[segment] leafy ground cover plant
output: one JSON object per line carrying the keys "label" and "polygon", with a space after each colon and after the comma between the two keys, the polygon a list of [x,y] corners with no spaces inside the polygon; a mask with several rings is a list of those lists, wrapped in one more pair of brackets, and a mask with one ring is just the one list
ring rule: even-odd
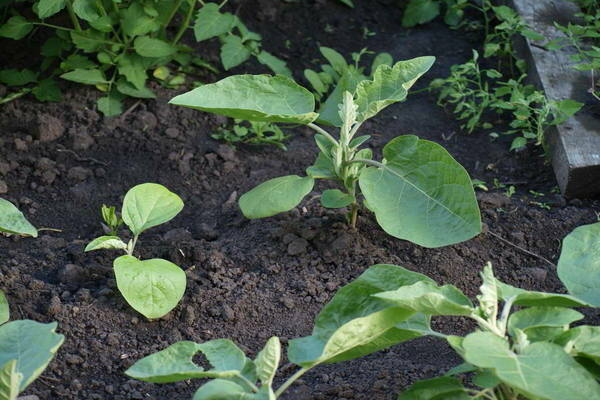
{"label": "leafy ground cover plant", "polygon": [[276,124],[268,122],[256,121],[244,121],[240,119],[235,119],[234,124],[230,127],[225,126],[219,127],[215,133],[211,134],[211,137],[218,140],[222,140],[232,145],[240,143],[259,144],[268,144],[273,145],[283,150],[287,149],[284,142],[289,136],[282,131]]}
{"label": "leafy ground cover plant", "polygon": [[[115,259],[113,264],[118,289],[129,304],[136,310],[148,318],[158,318],[170,312],[178,303],[183,296],[186,286],[186,276],[184,271],[176,265],[163,259],[140,260],[133,255],[139,236],[148,229],[169,221],[177,215],[183,208],[183,202],[179,197],[161,185],[150,183],[146,183],[134,187],[129,190],[125,196],[121,213],[123,221],[131,231],[132,237],[127,244],[115,235],[97,237],[85,247],[85,251],[108,249],[123,250],[126,254]],[[116,230],[120,224],[120,218],[116,216],[114,207],[103,206],[102,215],[106,224],[111,229]]]}
{"label": "leafy ground cover plant", "polygon": [[[0,37],[22,40],[37,27],[46,27],[54,30],[54,35],[47,39],[40,51],[44,58],[38,73],[28,69],[7,69],[0,71],[0,82],[14,88],[23,87],[0,101],[5,102],[31,92],[39,101],[60,101],[62,96],[58,85],[54,78],[58,76],[66,80],[94,86],[106,94],[97,101],[98,109],[108,117],[122,113],[122,101],[125,97],[154,98],[154,93],[147,85],[148,71],[152,71],[152,76],[168,87],[176,87],[185,82],[185,72],[193,71],[196,66],[215,70],[201,58],[192,54],[192,48],[180,43],[184,33],[193,25],[195,36],[198,41],[219,37],[222,43],[221,59],[226,70],[247,60],[251,55],[255,55],[259,61],[279,73],[288,73],[285,63],[267,52],[261,49],[260,36],[248,30],[238,17],[219,10],[227,1],[221,3],[199,2],[202,6],[198,9],[194,0],[165,1],[161,0],[96,1],[80,0],[37,0],[31,8],[37,19],[22,16],[16,8],[11,9],[12,16],[0,28]],[[70,25],[54,25],[55,15],[65,11],[69,18]],[[169,34],[169,29],[176,25],[175,34]]]}
{"label": "leafy ground cover plant", "polygon": [[[439,145],[412,135],[400,136],[390,141],[383,149],[384,161],[373,161],[371,148],[360,148],[370,137],[357,135],[361,125],[389,105],[404,100],[408,90],[433,64],[434,57],[420,57],[410,60],[398,62],[394,66],[380,65],[373,75],[373,79],[360,82],[353,92],[345,91],[338,107],[340,123],[324,119],[322,114],[315,113],[314,95],[285,76],[251,75],[239,75],[226,78],[214,84],[206,85],[172,99],[170,103],[237,118],[267,122],[293,123],[306,125],[316,131],[315,141],[320,151],[314,165],[306,169],[307,176],[290,175],[266,181],[240,197],[239,206],[247,218],[263,218],[293,209],[312,190],[317,179],[329,179],[339,182],[344,190],[332,189],[324,191],[320,203],[327,208],[350,208],[349,221],[352,226],[356,226],[360,193],[364,196],[366,205],[375,215],[380,226],[390,235],[428,247],[436,247],[467,240],[480,232],[481,225],[479,211],[470,179],[466,171]],[[313,121],[340,127],[337,139]]]}
{"label": "leafy ground cover plant", "polygon": [[[521,75],[519,79],[506,78],[497,69],[481,69],[479,61],[479,54],[474,50],[472,59],[465,63],[452,66],[450,75],[446,78],[433,80],[430,85],[430,89],[438,91],[438,105],[452,108],[458,120],[465,120],[461,127],[470,133],[477,128],[491,129],[494,125],[492,120],[486,117],[500,114],[510,121],[509,128],[501,134],[517,136],[512,141],[510,149],[515,150],[523,148],[532,140],[537,146],[544,143],[544,134],[549,127],[561,124],[578,111],[584,105],[574,100],[549,101],[542,91],[537,90],[533,85],[522,84],[527,75]],[[492,136],[497,137],[498,133],[493,132]]]}
{"label": "leafy ground cover plant", "polygon": [[20,320],[8,322],[9,318],[9,307],[4,293],[0,290],[0,400],[16,400],[19,394],[25,390],[32,382],[40,376],[64,341],[64,336],[56,333],[57,323],[44,324],[29,320]]}
{"label": "leafy ground cover plant", "polygon": [[38,231],[12,203],[4,199],[0,198],[0,231],[7,234],[22,235],[36,237],[38,236]]}

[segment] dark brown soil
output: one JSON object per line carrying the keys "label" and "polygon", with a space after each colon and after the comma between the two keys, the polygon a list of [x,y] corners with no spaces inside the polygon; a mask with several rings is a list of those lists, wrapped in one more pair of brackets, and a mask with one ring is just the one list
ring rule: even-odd
{"label": "dark brown soil", "polygon": [[[342,212],[321,209],[315,191],[296,210],[277,217],[254,221],[245,220],[237,208],[237,197],[264,179],[291,173],[302,173],[317,154],[309,131],[295,128],[286,153],[273,147],[239,147],[235,150],[210,139],[208,135],[222,120],[209,115],[166,105],[176,91],[159,90],[160,99],[144,102],[123,118],[103,119],[95,110],[96,91],[72,85],[61,104],[40,104],[26,97],[0,107],[0,179],[8,184],[7,198],[19,206],[36,226],[54,228],[61,232],[43,231],[39,239],[0,239],[0,288],[9,294],[14,319],[56,320],[67,339],[44,375],[26,391],[43,399],[189,399],[201,381],[156,385],[129,380],[122,372],[137,360],[180,340],[202,341],[223,337],[232,338],[253,356],[272,334],[285,339],[308,335],[315,315],[338,289],[375,263],[393,263],[427,274],[440,282],[454,284],[473,297],[480,283],[478,274],[484,262],[492,261],[500,278],[514,285],[551,291],[564,291],[551,264],[516,249],[485,233],[465,243],[440,249],[426,249],[385,235],[367,212],[361,215],[357,232],[347,229]],[[599,201],[566,200],[556,193],[554,177],[538,148],[509,155],[507,142],[491,142],[485,133],[464,134],[449,114],[435,104],[435,95],[421,93],[410,96],[407,102],[391,107],[364,128],[376,150],[394,136],[411,133],[441,143],[477,178],[487,181],[492,191],[479,194],[486,229],[556,263],[562,238],[575,227],[598,220]],[[363,48],[391,52],[396,59],[435,54],[439,60],[423,81],[446,75],[450,66],[468,59],[479,38],[450,30],[440,21],[409,31],[400,28],[401,10],[384,2],[359,1],[355,11],[325,0],[288,3],[262,0],[233,3],[251,28],[264,35],[266,48],[287,58],[298,75],[318,57],[317,44],[328,45],[346,53]],[[99,209],[102,204],[119,205],[128,188],[143,182],[160,182],[183,198],[187,207],[174,221],[146,232],[138,248],[140,257],[166,257],[188,271],[188,288],[180,305],[163,319],[151,323],[129,308],[117,291],[111,265],[115,254],[109,252],[83,253],[84,244],[101,233]],[[360,360],[319,368],[306,375],[284,399],[394,399],[399,390],[419,379],[439,375],[460,361],[441,340],[426,338],[403,344]],[[437,329],[462,334],[469,325],[460,319],[435,321]],[[517,187],[517,193],[509,198],[491,184],[493,180]],[[264,71],[256,65],[248,65],[238,71]],[[363,40],[363,27],[377,35]],[[536,198],[529,190],[546,194]],[[531,202],[544,202],[550,210]]]}

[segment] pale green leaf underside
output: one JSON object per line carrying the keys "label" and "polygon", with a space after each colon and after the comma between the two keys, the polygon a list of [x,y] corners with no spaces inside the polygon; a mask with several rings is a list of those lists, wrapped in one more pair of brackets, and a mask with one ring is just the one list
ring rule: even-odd
{"label": "pale green leaf underside", "polygon": [[163,316],[173,309],[183,296],[186,286],[186,276],[184,271],[176,265],[168,261],[160,259],[153,259],[141,261],[134,257],[125,255],[114,260],[114,268],[118,289],[129,304],[136,310],[148,318],[158,318]]}
{"label": "pale green leaf underside", "polygon": [[170,103],[226,116],[234,118],[257,121],[306,124],[315,120],[318,116],[314,111],[314,96],[307,90],[297,84],[291,79],[281,75],[272,76],[266,75],[236,75],[224,79],[213,84],[205,85],[173,98]]}
{"label": "pale green leaf underside", "polygon": [[471,181],[465,169],[440,145],[409,135],[395,138],[384,147],[384,155],[388,168],[365,168],[360,175],[359,183],[361,190],[381,227],[392,236],[410,241],[425,247],[438,247],[457,243],[470,239],[481,232],[481,217]]}
{"label": "pale green leaf underside", "polygon": [[65,336],[55,333],[57,325],[56,323],[44,324],[28,320],[19,320],[10,322],[0,326],[0,365],[4,365],[12,360],[17,360],[16,371],[24,376],[20,384],[20,391],[22,391],[40,375],[49,363],[58,349],[62,344]]}
{"label": "pale green leaf underside", "polygon": [[20,390],[20,384],[24,376],[16,370],[17,362],[16,360],[11,360],[1,367],[0,372],[0,400],[16,400]]}
{"label": "pale green leaf underside", "polygon": [[563,245],[561,255],[558,262],[557,271],[559,277],[568,290],[570,294],[587,302],[595,306],[600,306],[600,223],[596,223],[578,227],[563,239]]}
{"label": "pale green leaf underside", "polygon": [[95,239],[87,245],[84,250],[85,252],[102,249],[108,249],[127,250],[127,244],[122,241],[119,237],[115,236],[102,236]]}
{"label": "pale green leaf underside", "polygon": [[497,280],[500,299],[507,300],[513,297],[513,304],[522,306],[535,307],[574,307],[589,306],[589,304],[584,301],[569,295],[541,292],[524,290],[504,283]]}
{"label": "pale green leaf underside", "polygon": [[36,228],[28,222],[22,213],[9,201],[0,198],[0,232],[4,232],[21,235],[27,235],[37,237],[38,233]]}
{"label": "pale green leaf underside", "polygon": [[481,368],[492,369],[498,377],[504,382],[519,389],[529,395],[551,400],[585,400],[600,398],[600,386],[592,375],[563,350],[560,346],[545,342],[539,342],[529,345],[519,354],[513,353],[505,340],[489,332],[475,332],[464,338],[462,345],[465,352],[464,357],[466,361]]}
{"label": "pale green leaf underside", "polygon": [[296,175],[275,178],[264,182],[240,197],[239,201],[239,205],[244,215],[248,218],[252,219],[268,217],[291,210],[299,204],[302,200],[312,189],[314,185],[314,179],[310,177],[300,177]]}
{"label": "pale green leaf underside", "polygon": [[511,333],[517,329],[527,332],[527,328],[552,327],[561,327],[570,325],[570,324],[583,318],[583,314],[569,308],[557,307],[531,307],[515,312],[509,317],[508,324],[508,328]]}
{"label": "pale green leaf underside", "polygon": [[272,337],[267,342],[263,349],[259,353],[255,359],[255,363],[257,371],[257,376],[264,385],[271,385],[281,359],[281,344],[278,337]]}
{"label": "pale green leaf underside", "polygon": [[167,222],[176,216],[183,209],[183,202],[180,197],[170,191],[162,185],[151,183],[145,183],[134,187],[128,191],[123,201],[122,214],[123,220],[136,236],[145,230],[154,226]]}

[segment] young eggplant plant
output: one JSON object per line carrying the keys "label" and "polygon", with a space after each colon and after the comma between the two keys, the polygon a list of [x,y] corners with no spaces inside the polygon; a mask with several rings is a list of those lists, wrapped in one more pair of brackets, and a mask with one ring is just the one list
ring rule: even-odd
{"label": "young eggplant plant", "polygon": [[23,392],[32,382],[40,376],[52,359],[58,349],[64,341],[64,336],[56,333],[57,323],[44,324],[29,320],[20,320],[8,322],[9,318],[9,307],[4,293],[0,290],[0,399],[7,400],[17,400],[19,393]]}
{"label": "young eggplant plant", "polygon": [[[461,242],[479,234],[481,227],[480,215],[471,181],[465,169],[440,145],[411,135],[397,136],[383,147],[383,161],[373,160],[371,149],[361,147],[371,136],[357,134],[364,122],[378,114],[385,107],[405,99],[409,89],[433,64],[435,57],[419,57],[410,60],[397,62],[394,66],[380,65],[375,71],[371,80],[364,80],[353,88],[345,87],[338,104],[339,123],[330,118],[328,110],[322,108],[316,113],[314,95],[285,76],[251,75],[231,76],[213,84],[205,85],[172,99],[170,103],[236,118],[259,121],[304,124],[316,131],[315,140],[320,151],[314,164],[306,170],[307,176],[289,175],[266,181],[240,197],[239,204],[244,215],[250,219],[267,217],[294,209],[312,189],[317,179],[330,179],[338,182],[343,190],[332,189],[322,192],[321,203],[325,208],[350,208],[349,223],[355,227],[362,193],[366,207],[372,211],[383,230],[396,238],[405,239],[426,247],[437,247]],[[316,122],[340,128],[336,137],[320,126]]]}
{"label": "young eggplant plant", "polygon": [[[85,251],[104,249],[115,249],[124,251],[126,254],[115,259],[113,264],[118,288],[125,299],[134,309],[150,319],[162,317],[172,310],[178,303],[183,296],[186,286],[186,276],[184,271],[176,265],[163,259],[140,260],[133,255],[140,234],[150,228],[169,221],[177,215],[183,208],[183,202],[179,197],[161,185],[152,183],[146,183],[134,187],[128,191],[124,198],[122,210],[122,220],[129,228],[133,237],[127,244],[116,235],[102,236],[95,239],[86,246]],[[120,223],[120,218],[116,216],[114,207],[102,207],[102,215],[110,230],[116,231]]]}

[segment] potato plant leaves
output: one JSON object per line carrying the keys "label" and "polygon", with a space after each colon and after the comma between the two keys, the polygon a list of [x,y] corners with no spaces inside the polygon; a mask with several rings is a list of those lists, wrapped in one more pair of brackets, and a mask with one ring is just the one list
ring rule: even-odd
{"label": "potato plant leaves", "polygon": [[361,173],[359,183],[362,192],[374,213],[380,226],[389,234],[400,239],[406,239],[425,247],[437,247],[457,243],[471,238],[481,232],[481,219],[472,184],[466,170],[440,145],[411,135],[396,137],[384,147],[385,168],[368,167]]}
{"label": "potato plant leaves", "polygon": [[176,306],[183,296],[186,286],[186,276],[184,271],[176,265],[163,259],[153,259],[141,261],[134,257],[127,255],[115,259],[114,265],[117,287],[129,304],[136,310],[148,318],[159,318],[166,314]]}
{"label": "potato plant leaves", "polygon": [[572,295],[585,301],[595,306],[600,306],[600,223],[596,223],[578,227],[563,239],[563,248],[558,263],[557,272],[560,279]]}
{"label": "potato plant leaves", "polygon": [[173,98],[170,103],[235,118],[256,121],[306,124],[315,120],[318,116],[314,111],[314,97],[309,91],[298,85],[292,80],[284,76],[254,75],[236,75],[224,79],[213,84],[205,85]]}
{"label": "potato plant leaves", "polygon": [[183,209],[183,202],[180,197],[170,191],[162,185],[151,183],[147,183],[138,185],[128,191],[123,201],[122,216],[124,222],[130,228],[134,235],[138,235],[147,229],[163,223],[167,222],[176,216]]}
{"label": "potato plant leaves", "polygon": [[296,175],[290,175],[276,178],[266,181],[240,197],[239,204],[242,211],[245,216],[252,219],[272,216],[282,212],[288,211],[297,206],[302,200],[312,189],[314,185],[314,179],[310,177],[300,177]]}
{"label": "potato plant leaves", "polygon": [[56,323],[44,324],[28,320],[19,320],[10,322],[0,326],[0,366],[4,366],[12,360],[16,360],[16,373],[22,374],[22,379],[20,382],[19,391],[22,391],[40,375],[54,356],[55,353],[62,344],[65,336],[55,333],[57,325]]}
{"label": "potato plant leaves", "polygon": [[23,235],[27,235],[37,237],[38,235],[37,229],[25,218],[21,211],[20,211],[10,202],[4,199],[0,198],[0,232],[4,232],[12,234]]}

